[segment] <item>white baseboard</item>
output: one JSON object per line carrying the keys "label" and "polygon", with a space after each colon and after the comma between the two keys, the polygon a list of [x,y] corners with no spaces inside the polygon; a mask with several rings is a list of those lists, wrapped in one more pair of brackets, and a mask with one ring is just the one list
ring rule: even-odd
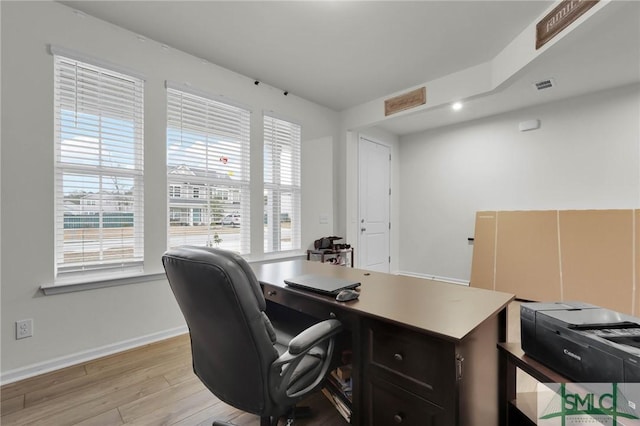
{"label": "white baseboard", "polygon": [[439,281],[461,285],[469,286],[469,281],[455,278],[445,277],[433,275],[404,271],[398,271],[397,274],[400,275],[415,277]]}
{"label": "white baseboard", "polygon": [[39,375],[99,358],[159,341],[187,333],[187,325],[183,326],[147,335],[108,345],[34,364],[5,372],[0,375],[0,386]]}

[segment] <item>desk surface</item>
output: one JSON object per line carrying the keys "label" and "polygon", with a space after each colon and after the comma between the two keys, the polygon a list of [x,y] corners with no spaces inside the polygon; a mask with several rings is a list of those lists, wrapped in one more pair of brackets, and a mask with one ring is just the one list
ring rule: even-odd
{"label": "desk surface", "polygon": [[[326,303],[339,305],[342,309],[351,310],[360,314],[392,322],[449,340],[459,341],[476,329],[486,320],[496,315],[513,299],[515,295],[425,279],[342,267],[303,260],[286,261],[254,265],[253,268],[260,282],[283,288]],[[332,297],[320,295],[286,286],[283,280],[302,274],[319,274],[362,282],[359,300],[349,302],[336,302]]]}

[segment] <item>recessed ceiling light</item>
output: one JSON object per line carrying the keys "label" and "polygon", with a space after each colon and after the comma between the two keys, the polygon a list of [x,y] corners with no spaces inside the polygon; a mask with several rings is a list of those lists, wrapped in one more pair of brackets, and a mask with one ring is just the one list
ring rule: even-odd
{"label": "recessed ceiling light", "polygon": [[461,102],[456,102],[452,104],[452,108],[454,111],[458,111],[462,109],[463,106]]}

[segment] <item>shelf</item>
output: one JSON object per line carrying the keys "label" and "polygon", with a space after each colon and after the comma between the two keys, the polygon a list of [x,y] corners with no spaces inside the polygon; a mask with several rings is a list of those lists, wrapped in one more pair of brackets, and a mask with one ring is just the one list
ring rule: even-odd
{"label": "shelf", "polygon": [[[517,412],[520,416],[520,422],[513,424],[523,424],[527,423],[533,425],[537,424],[537,392],[523,392],[516,394],[516,399],[510,401],[510,405],[517,410]],[[515,413],[510,413],[510,416],[514,416]]]}
{"label": "shelf", "polygon": [[322,392],[347,422],[351,422],[352,409],[351,406],[343,401],[333,388],[334,387],[325,385],[321,390]]}
{"label": "shelf", "polygon": [[334,258],[344,256],[344,258],[339,265],[345,266],[349,263],[352,268],[354,267],[354,251],[353,247],[345,249],[327,249],[311,250],[307,250],[307,260],[313,260],[312,256],[320,258],[320,262],[324,263]]}
{"label": "shelf", "polygon": [[526,379],[530,384],[541,383],[567,383],[568,379],[562,376],[548,367],[526,355],[522,349],[520,342],[502,342],[497,344],[501,364],[499,381],[500,407],[500,426],[517,425],[537,425],[537,392],[532,390],[529,385],[526,392],[517,392],[518,382],[518,376],[522,379]]}

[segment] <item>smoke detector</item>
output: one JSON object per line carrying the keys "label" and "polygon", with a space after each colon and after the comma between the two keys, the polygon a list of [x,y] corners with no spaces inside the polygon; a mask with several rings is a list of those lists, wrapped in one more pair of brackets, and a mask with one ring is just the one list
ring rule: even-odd
{"label": "smoke detector", "polygon": [[533,83],[535,87],[538,91],[549,89],[553,87],[555,87],[555,82],[552,78],[550,79],[543,80]]}

